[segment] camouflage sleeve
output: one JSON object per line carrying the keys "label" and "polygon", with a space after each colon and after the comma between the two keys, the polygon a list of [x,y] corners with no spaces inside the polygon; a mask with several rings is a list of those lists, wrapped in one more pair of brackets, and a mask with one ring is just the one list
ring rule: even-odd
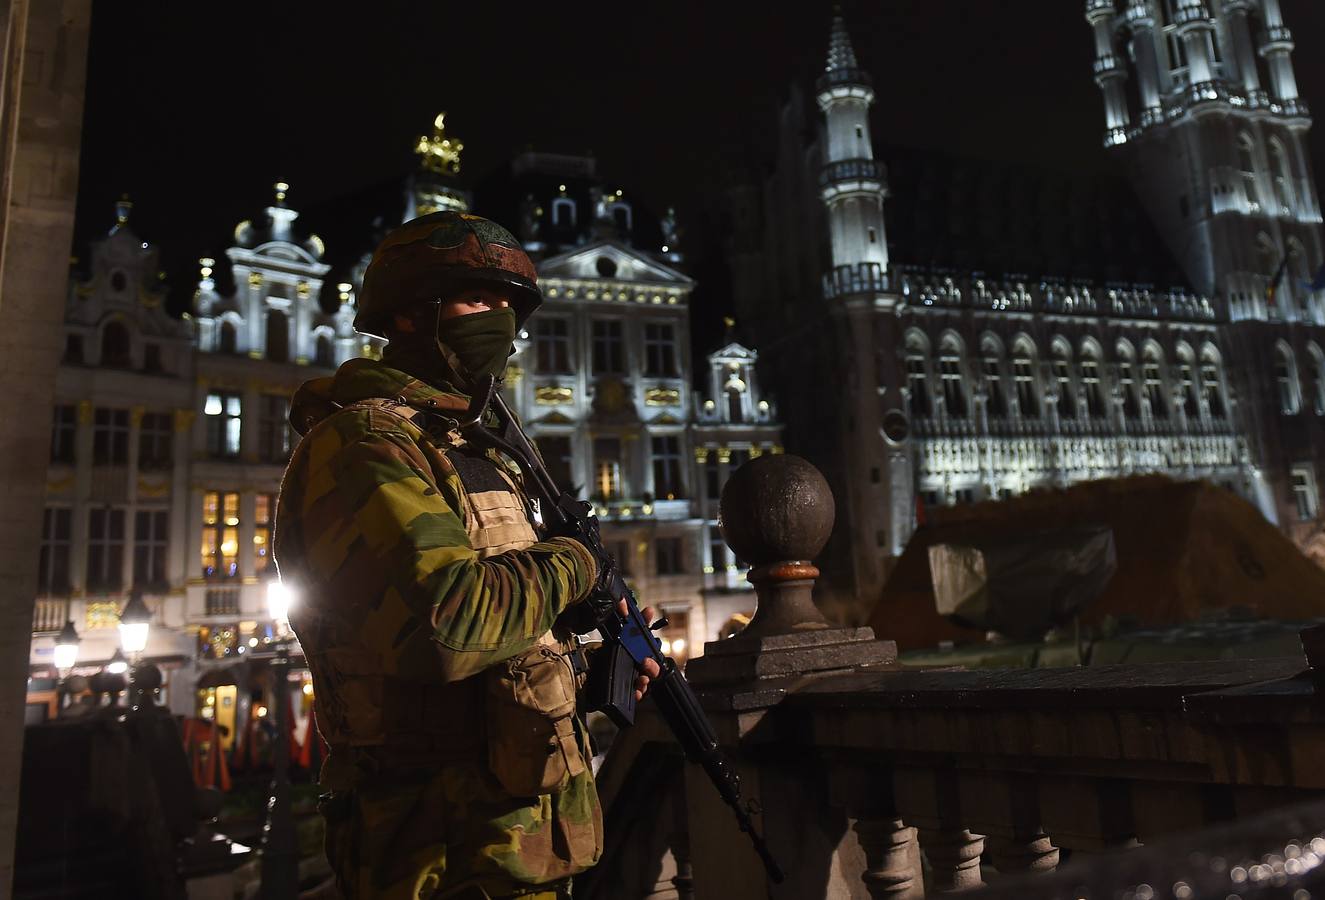
{"label": "camouflage sleeve", "polygon": [[406,435],[387,430],[368,430],[342,444],[322,460],[310,460],[313,471],[301,521],[308,564],[333,591],[352,590],[360,598],[381,596],[380,627],[366,621],[366,636],[390,655],[428,622],[433,641],[442,648],[442,664],[448,680],[460,680],[523,650],[548,630],[563,608],[584,598],[597,576],[595,559],[581,544],[564,537],[483,559],[472,549],[458,509],[458,482],[435,484],[422,456]]}

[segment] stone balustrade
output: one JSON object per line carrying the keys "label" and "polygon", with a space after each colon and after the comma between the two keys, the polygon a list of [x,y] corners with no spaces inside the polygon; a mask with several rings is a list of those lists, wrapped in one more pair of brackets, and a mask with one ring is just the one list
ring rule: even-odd
{"label": "stone balustrade", "polygon": [[760,607],[745,633],[707,647],[686,669],[737,769],[755,820],[788,877],[774,885],[703,773],[686,764],[647,703],[638,725],[619,736],[598,776],[610,837],[602,863],[577,888],[576,897],[729,898],[907,898],[982,888],[998,897],[1242,897],[1254,886],[1289,886],[1283,897],[1303,896],[1325,861],[1325,802],[1303,812],[1256,816],[1325,795],[1324,630],[1304,632],[1305,658],[1028,670],[900,670],[893,645],[865,628],[838,628],[825,621],[812,601],[816,557],[833,526],[833,500],[820,474],[805,461],[785,455],[755,459],[733,476],[722,495],[721,520],[725,539],[752,567]]}

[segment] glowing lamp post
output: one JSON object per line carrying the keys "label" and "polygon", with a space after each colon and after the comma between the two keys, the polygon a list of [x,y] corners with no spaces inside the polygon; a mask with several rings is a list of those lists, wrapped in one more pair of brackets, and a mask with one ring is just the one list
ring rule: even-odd
{"label": "glowing lamp post", "polygon": [[71,619],[67,620],[65,625],[56,637],[54,649],[54,663],[59,675],[59,681],[57,687],[57,709],[63,709],[65,701],[67,679],[77,660],[80,638]]}
{"label": "glowing lamp post", "polygon": [[128,662],[122,650],[123,649],[117,648],[105,667],[106,672],[115,675],[123,675],[129,670]]}
{"label": "glowing lamp post", "polygon": [[67,620],[65,625],[57,636],[54,648],[54,663],[62,678],[67,677],[70,671],[76,663],[80,639],[72,620]]}
{"label": "glowing lamp post", "polygon": [[261,870],[261,896],[267,900],[285,900],[296,895],[298,890],[298,852],[290,801],[289,758],[289,651],[292,640],[289,634],[288,617],[291,606],[298,602],[295,591],[277,578],[267,583],[267,605],[277,633],[276,656],[271,667],[276,734],[273,746],[273,774],[268,805],[268,815],[263,834]]}
{"label": "glowing lamp post", "polygon": [[123,651],[135,665],[147,646],[151,619],[151,614],[141,596],[140,592],[134,591],[120,616],[119,632]]}

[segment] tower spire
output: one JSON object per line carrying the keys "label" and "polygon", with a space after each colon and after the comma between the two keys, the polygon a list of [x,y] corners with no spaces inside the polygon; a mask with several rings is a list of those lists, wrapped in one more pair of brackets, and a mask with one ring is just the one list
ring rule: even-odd
{"label": "tower spire", "polygon": [[847,31],[844,19],[840,12],[840,8],[835,8],[831,31],[826,67],[825,72],[853,70],[858,68],[856,56]]}

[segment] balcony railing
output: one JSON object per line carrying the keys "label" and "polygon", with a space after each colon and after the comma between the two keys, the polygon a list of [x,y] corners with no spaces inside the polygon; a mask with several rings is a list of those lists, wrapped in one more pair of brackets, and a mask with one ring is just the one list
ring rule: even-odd
{"label": "balcony railing", "polygon": [[835,161],[825,164],[821,170],[819,177],[820,188],[843,182],[865,180],[874,181],[884,181],[886,173],[884,164],[873,159],[858,158]]}
{"label": "balcony railing", "polygon": [[205,593],[204,614],[208,616],[234,616],[240,613],[240,589],[236,587],[224,587],[222,588],[208,588]]}
{"label": "balcony railing", "polygon": [[823,74],[816,80],[816,91],[821,93],[834,87],[846,85],[858,85],[869,87],[873,85],[872,79],[868,72],[857,68],[843,68],[830,71]]}
{"label": "balcony railing", "polygon": [[889,291],[891,282],[887,270],[878,263],[862,263],[836,267],[826,274],[823,279],[824,298],[831,299],[857,294],[879,293]]}
{"label": "balcony railing", "polygon": [[[835,516],[826,484],[805,462],[786,456],[757,459],[730,480],[726,497],[749,497],[753,508],[732,516],[726,535],[762,564],[751,570],[759,610],[743,634],[710,645],[685,669],[743,783],[756,823],[788,879],[774,889],[754,852],[698,769],[688,774],[653,707],[646,705],[636,726],[618,736],[597,776],[609,833],[628,836],[611,846],[576,897],[646,896],[671,887],[681,896],[734,898],[856,896],[912,898],[991,885],[990,897],[1197,898],[1312,896],[1325,878],[1325,782],[1319,760],[1319,735],[1325,731],[1325,625],[1303,631],[1304,657],[1041,669],[904,671],[895,664],[895,646],[866,628],[832,627],[810,601],[811,561],[825,544]],[[1073,851],[1072,865],[1056,877],[1061,848]],[[643,849],[630,835],[666,835]],[[787,497],[795,497],[796,517],[786,518]]]}
{"label": "balcony railing", "polygon": [[32,629],[34,634],[54,633],[59,631],[68,619],[69,605],[68,600],[64,598],[37,598],[34,607],[33,625]]}

